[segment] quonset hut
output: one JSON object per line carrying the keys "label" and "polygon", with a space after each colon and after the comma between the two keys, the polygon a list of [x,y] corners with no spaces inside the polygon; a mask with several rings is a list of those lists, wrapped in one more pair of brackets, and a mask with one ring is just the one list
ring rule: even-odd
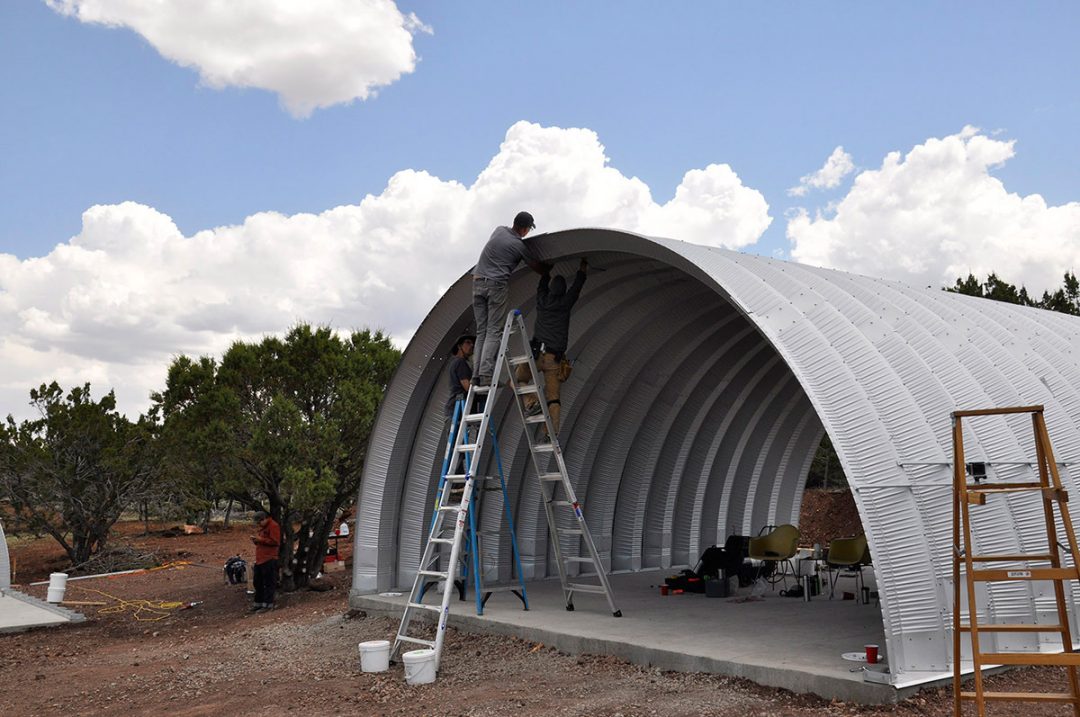
{"label": "quonset hut", "polygon": [[[593,273],[573,316],[570,355],[576,359],[575,376],[564,386],[562,439],[568,468],[600,552],[612,572],[663,569],[693,563],[702,550],[733,533],[754,535],[765,524],[797,523],[809,464],[824,433],[829,433],[849,480],[873,556],[892,681],[945,672],[951,665],[951,411],[960,409],[1042,404],[1066,488],[1076,490],[1070,463],[1080,454],[1080,318],[677,241],[602,229],[578,229],[537,236],[529,240],[541,258],[565,266],[583,256],[606,271]],[[454,338],[472,325],[470,276],[468,272],[447,291],[417,330],[389,387],[373,431],[359,497],[353,591],[355,596],[410,587],[425,541],[443,449],[444,362]],[[528,580],[556,575],[536,480],[523,480],[529,468],[527,447],[508,401],[494,416],[512,492],[524,572]],[[968,460],[990,462],[990,480],[1032,480],[1035,451],[1028,416],[987,418],[964,427]],[[987,505],[972,514],[981,552],[1032,553],[1046,541],[1040,500],[1033,494]],[[1053,591],[1038,583],[1016,582],[986,586],[988,618],[1004,622],[1055,622]],[[1052,635],[998,634],[997,650],[1053,649]],[[512,279],[510,304],[530,312],[536,275],[522,269]],[[498,559],[505,580],[510,580],[509,547],[503,543]],[[481,517],[487,528],[499,527],[498,506]],[[1070,607],[1076,606],[1075,585],[1069,585]]]}

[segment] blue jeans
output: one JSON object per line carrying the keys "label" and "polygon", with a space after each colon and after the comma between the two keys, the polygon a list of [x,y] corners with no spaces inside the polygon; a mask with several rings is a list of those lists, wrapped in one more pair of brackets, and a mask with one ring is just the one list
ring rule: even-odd
{"label": "blue jeans", "polygon": [[487,278],[473,276],[473,306],[476,329],[475,355],[477,356],[477,380],[490,382],[502,338],[502,332],[507,313],[508,295],[508,282],[495,281]]}

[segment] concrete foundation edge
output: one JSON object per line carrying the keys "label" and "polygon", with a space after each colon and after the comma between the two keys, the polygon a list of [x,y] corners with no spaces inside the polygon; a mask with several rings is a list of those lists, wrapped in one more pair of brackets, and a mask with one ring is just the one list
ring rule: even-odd
{"label": "concrete foundation edge", "polygon": [[[813,694],[827,699],[871,705],[893,704],[914,694],[925,685],[897,688],[887,685],[841,679],[789,669],[743,664],[717,658],[686,654],[616,641],[591,638],[539,628],[511,625],[468,614],[450,613],[448,625],[470,632],[511,636],[547,645],[569,654],[611,655],[635,664],[669,671],[710,673],[743,678],[764,686],[786,689],[793,692]],[[388,617],[401,617],[401,607],[384,601],[373,595],[350,593],[349,607]]]}

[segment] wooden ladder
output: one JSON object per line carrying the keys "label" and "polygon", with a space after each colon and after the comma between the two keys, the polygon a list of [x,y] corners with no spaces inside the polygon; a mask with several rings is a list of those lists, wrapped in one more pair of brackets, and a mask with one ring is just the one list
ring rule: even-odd
{"label": "wooden ladder", "polygon": [[[953,624],[954,714],[959,717],[963,701],[974,701],[980,717],[984,716],[986,701],[1018,701],[1072,704],[1074,715],[1080,717],[1080,685],[1077,673],[1080,653],[1074,652],[1066,603],[1064,580],[1080,580],[1076,559],[1080,555],[1069,512],[1064,504],[1069,499],[1062,485],[1045,424],[1042,406],[958,411],[952,414],[954,462],[953,521]],[[989,483],[968,483],[964,453],[962,423],[963,418],[1030,413],[1032,417],[1039,478],[1038,482]],[[1048,545],[1047,552],[1036,554],[973,555],[969,508],[986,504],[988,496],[1033,491],[1041,493]],[[979,624],[976,597],[976,582],[1013,581],[1053,581],[1058,615],[1056,624]],[[1070,692],[1056,693],[985,691],[983,684],[982,670],[984,665],[1066,666]],[[980,651],[979,637],[982,632],[1015,633],[1056,633],[1060,634],[1063,650],[1059,653],[1026,652],[988,653]],[[964,632],[970,635],[972,660],[974,664],[974,692],[961,691],[961,637]],[[1054,504],[1058,507],[1074,565],[1064,566],[1054,518]],[[964,566],[969,618],[967,624],[961,624],[961,565]],[[975,569],[976,564],[1012,563],[1021,562],[1027,566],[1022,569],[995,567]],[[1050,567],[1030,567],[1031,562],[1049,562]]]}

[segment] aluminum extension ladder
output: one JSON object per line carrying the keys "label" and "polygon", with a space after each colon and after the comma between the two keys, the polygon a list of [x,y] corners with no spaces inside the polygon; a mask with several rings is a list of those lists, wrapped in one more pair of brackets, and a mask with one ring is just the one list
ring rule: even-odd
{"label": "aluminum extension ladder", "polygon": [[[1042,406],[1026,407],[957,411],[952,414],[954,460],[953,503],[953,625],[954,715],[960,717],[963,701],[974,701],[979,717],[985,715],[986,701],[1017,701],[1071,704],[1074,716],[1080,717],[1080,686],[1076,669],[1080,664],[1080,653],[1074,652],[1065,595],[1064,581],[1080,579],[1076,560],[1080,555],[1067,505],[1068,496],[1062,485],[1045,424]],[[1038,482],[980,482],[977,474],[974,483],[968,483],[963,443],[962,418],[1025,413],[1032,415],[1039,478]],[[1046,527],[1047,547],[1044,552],[1024,554],[972,554],[971,507],[985,505],[990,495],[1006,496],[1021,492],[1036,492],[1040,494]],[[978,615],[976,583],[993,581],[1049,581],[1053,583],[1057,615],[1056,624],[981,624]],[[984,690],[982,671],[984,665],[1058,665],[1067,667],[1068,692],[1054,693],[1022,692],[994,692]],[[979,636],[983,632],[1010,633],[1058,633],[1062,642],[1062,652],[981,652]],[[974,692],[961,691],[961,633],[969,633],[974,671]],[[961,622],[961,579],[967,586],[968,622]],[[1068,546],[1059,543],[1054,513],[1056,504]],[[1062,551],[1071,553],[1073,565],[1064,565]],[[1032,562],[1049,563],[1050,567],[1031,567]],[[1009,567],[1010,563],[1023,563],[1023,568]],[[975,569],[988,563],[995,564],[988,568]],[[966,574],[961,578],[961,564]]]}
{"label": "aluminum extension ladder", "polygon": [[[504,371],[508,374],[515,405],[524,425],[534,468],[537,472],[567,611],[574,610],[574,594],[579,593],[603,593],[614,616],[621,617],[605,570],[585,521],[581,505],[574,492],[541,387],[537,383],[539,376],[520,309],[507,315],[490,386],[471,386],[464,403],[462,425],[478,427],[475,442],[465,440],[472,432],[460,429],[455,437],[441,496],[415,579],[407,601],[391,653],[394,658],[406,643],[434,649],[436,670],[440,663],[455,576],[465,537],[476,479],[473,472],[483,454],[493,412]],[[417,636],[412,630],[414,619],[424,612],[437,614],[433,638]],[[560,538],[578,535],[588,555],[564,557]],[[578,575],[573,583],[567,575],[569,564],[593,566],[596,582],[585,582],[588,576]],[[443,582],[439,605],[423,602],[431,577]],[[531,394],[538,398],[542,412],[531,416],[526,415],[521,398]],[[570,511],[577,528],[559,529],[557,510]],[[514,371],[521,364],[529,365],[533,383],[518,384]],[[541,423],[545,424],[550,442],[538,442],[529,429]],[[450,557],[443,571],[438,564],[443,546],[450,546]],[[454,503],[451,496],[457,486],[463,486],[459,501]]]}

